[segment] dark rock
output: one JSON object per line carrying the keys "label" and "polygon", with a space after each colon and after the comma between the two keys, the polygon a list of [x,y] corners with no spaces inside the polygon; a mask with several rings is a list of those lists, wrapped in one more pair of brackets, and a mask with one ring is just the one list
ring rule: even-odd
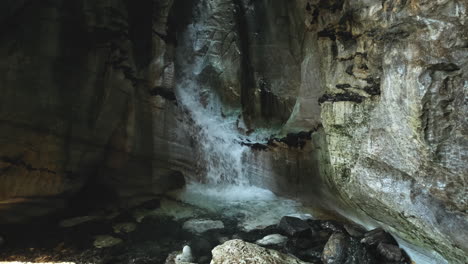
{"label": "dark rock", "polygon": [[327,28],[320,31],[317,34],[317,35],[320,39],[320,37],[324,38],[328,38],[333,41],[337,40],[336,39],[336,33],[334,29],[332,28]]}
{"label": "dark rock", "polygon": [[334,233],[330,238],[326,244],[323,251],[321,260],[325,264],[338,264],[345,263],[347,257],[347,253],[349,245],[349,241],[345,234],[341,233]]}
{"label": "dark rock", "polygon": [[312,232],[307,222],[298,218],[288,216],[284,216],[281,220],[278,226],[278,227],[283,234],[292,237],[311,237],[312,233]]}
{"label": "dark rock", "polygon": [[302,149],[305,145],[308,140],[311,140],[311,137],[312,131],[300,131],[302,132],[294,133],[288,133],[286,137],[280,138],[272,138],[268,140],[268,145],[276,146],[274,145],[277,145],[273,142],[280,142],[284,143],[290,147]]}
{"label": "dark rock", "polygon": [[208,240],[203,237],[196,237],[190,241],[189,245],[192,250],[193,255],[196,257],[201,256],[210,255],[211,251],[216,245],[216,243],[212,243],[214,242]]}
{"label": "dark rock", "polygon": [[312,238],[298,237],[294,237],[290,239],[289,239],[287,243],[287,247],[290,248],[294,248],[304,250],[310,248],[315,244]]}
{"label": "dark rock", "polygon": [[354,75],[353,71],[354,65],[351,65],[347,67],[345,71],[346,73],[352,76]]}
{"label": "dark rock", "polygon": [[344,228],[342,224],[337,221],[330,220],[326,220],[324,221],[320,221],[320,225],[322,229],[327,230],[334,232],[344,232],[345,229]]}
{"label": "dark rock", "polygon": [[167,100],[176,102],[176,97],[174,92],[171,90],[167,88],[163,87],[155,87],[149,91],[152,96],[156,96],[158,95],[166,99]]}
{"label": "dark rock", "polygon": [[253,151],[254,150],[264,151],[268,149],[268,146],[264,144],[258,143],[243,142],[241,141],[240,143],[241,145],[250,147]]}
{"label": "dark rock", "polygon": [[209,264],[211,260],[211,254],[208,256],[202,256],[198,258],[198,263],[201,264]]}
{"label": "dark rock", "polygon": [[366,232],[366,230],[363,226],[353,223],[348,223],[350,224],[346,224],[343,226],[346,232],[353,237],[362,238]]}
{"label": "dark rock", "polygon": [[183,173],[179,171],[172,171],[169,176],[169,178],[172,180],[167,184],[166,189],[169,190],[174,190],[183,188],[186,184],[185,177]]}
{"label": "dark rock", "polygon": [[346,264],[367,264],[380,263],[374,255],[374,252],[369,249],[369,248],[362,244],[358,240],[354,238],[350,238],[349,242],[350,241],[347,254]]}
{"label": "dark rock", "polygon": [[318,246],[313,248],[310,248],[306,250],[297,251],[294,255],[301,259],[301,260],[313,263],[318,263],[322,260],[321,259],[323,248],[323,244],[322,246]]}
{"label": "dark rock", "polygon": [[365,98],[366,97],[364,97],[360,95],[349,91],[346,91],[342,93],[333,94],[329,94],[327,93],[320,97],[318,101],[320,105],[321,104],[325,102],[330,102],[349,101],[358,103],[362,103]]}
{"label": "dark rock", "polygon": [[402,261],[403,259],[403,255],[402,251],[398,246],[391,244],[383,243],[379,243],[379,246],[378,244],[377,249],[378,253],[387,259],[391,261]]}
{"label": "dark rock", "polygon": [[388,233],[384,230],[382,228],[379,228],[372,230],[364,234],[364,238],[360,240],[362,244],[363,243],[369,246],[378,246],[379,243],[385,243],[394,245],[398,245],[397,241]]}
{"label": "dark rock", "polygon": [[429,69],[435,71],[445,71],[450,72],[460,70],[460,67],[453,63],[440,63],[429,66]]}
{"label": "dark rock", "polygon": [[352,86],[349,84],[338,84],[337,83],[336,88],[340,89],[344,89],[349,88]]}
{"label": "dark rock", "polygon": [[160,207],[160,200],[158,199],[153,199],[146,201],[138,206],[146,209],[155,209]]}

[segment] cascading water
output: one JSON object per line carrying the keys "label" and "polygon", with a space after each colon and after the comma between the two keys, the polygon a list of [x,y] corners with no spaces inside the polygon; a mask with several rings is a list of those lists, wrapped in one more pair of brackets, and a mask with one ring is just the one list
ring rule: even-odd
{"label": "cascading water", "polygon": [[243,164],[243,154],[246,150],[246,147],[240,144],[240,136],[236,129],[237,118],[232,115],[224,117],[221,114],[221,107],[217,98],[207,90],[203,90],[193,81],[185,81],[178,90],[180,101],[187,110],[193,122],[190,130],[199,148],[198,166],[203,168],[204,175],[201,178],[208,184],[221,185],[225,184],[238,185],[247,185],[248,181],[244,175]]}
{"label": "cascading water", "polygon": [[249,230],[261,226],[277,223],[282,216],[298,212],[299,203],[291,200],[279,198],[270,191],[250,185],[250,176],[246,168],[249,162],[247,152],[252,150],[243,143],[258,142],[274,132],[258,130],[248,136],[242,132],[246,130],[244,126],[240,107],[236,108],[225,106],[217,92],[218,88],[206,83],[207,76],[203,76],[206,69],[211,67],[215,73],[224,70],[209,60],[210,56],[216,56],[216,52],[210,55],[213,40],[202,37],[211,29],[206,26],[208,20],[215,16],[209,13],[209,9],[205,10],[208,3],[201,1],[198,7],[204,9],[196,20],[182,33],[177,52],[178,57],[178,81],[176,87],[176,92],[179,104],[187,115],[187,129],[195,141],[198,167],[195,179],[190,179],[184,192],[178,194],[178,198],[186,202],[238,220],[240,228]]}

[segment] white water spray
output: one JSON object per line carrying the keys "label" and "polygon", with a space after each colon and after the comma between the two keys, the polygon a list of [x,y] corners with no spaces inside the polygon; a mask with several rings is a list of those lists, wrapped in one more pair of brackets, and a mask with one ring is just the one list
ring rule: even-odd
{"label": "white water spray", "polygon": [[243,162],[243,155],[247,147],[240,144],[241,136],[237,130],[238,116],[235,112],[223,117],[221,105],[215,95],[203,90],[193,81],[184,81],[178,89],[179,100],[189,113],[193,123],[190,131],[198,144],[199,149],[198,158],[198,166],[204,169],[204,173],[203,180],[210,184],[222,184],[247,185],[248,181],[245,176]]}

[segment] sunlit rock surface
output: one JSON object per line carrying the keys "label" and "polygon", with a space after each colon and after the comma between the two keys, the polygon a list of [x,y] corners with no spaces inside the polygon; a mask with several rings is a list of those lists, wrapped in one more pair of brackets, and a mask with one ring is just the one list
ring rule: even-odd
{"label": "sunlit rock surface", "polygon": [[322,120],[326,135],[330,169],[325,177],[332,187],[350,207],[357,208],[402,236],[420,245],[431,247],[455,262],[463,262],[466,258],[468,233],[466,187],[468,145],[466,133],[467,54],[466,2],[456,1],[344,1],[338,12],[318,6],[311,6],[324,18],[310,25],[317,32],[321,58],[321,73],[323,84],[327,88],[326,96],[322,97]]}
{"label": "sunlit rock surface", "polygon": [[260,247],[260,246],[239,240],[230,240],[221,245],[214,248],[212,252],[213,258],[210,264],[235,264],[240,263],[263,264],[305,264],[308,262],[303,262],[292,256],[281,253],[277,251]]}

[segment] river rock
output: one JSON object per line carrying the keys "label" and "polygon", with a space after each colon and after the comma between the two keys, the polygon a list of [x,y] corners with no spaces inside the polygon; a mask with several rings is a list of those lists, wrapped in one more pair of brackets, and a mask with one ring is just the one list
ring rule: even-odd
{"label": "river rock", "polygon": [[183,229],[184,229],[193,233],[200,234],[210,230],[223,229],[224,225],[222,221],[217,220],[203,219],[193,219],[186,221],[183,225]]}
{"label": "river rock", "polygon": [[324,264],[341,264],[345,262],[347,255],[347,251],[349,246],[348,238],[342,233],[333,233],[324,248],[322,256],[322,260]]}
{"label": "river rock", "polygon": [[256,245],[257,244],[261,246],[269,246],[273,245],[277,246],[282,245],[289,239],[285,236],[283,236],[279,234],[271,234],[273,235],[268,235],[261,239],[256,241]]}
{"label": "river rock", "polygon": [[229,240],[225,243],[214,248],[212,252],[213,257],[211,263],[212,264],[237,264],[241,263],[256,264],[305,264],[308,262],[304,262],[292,256],[284,254],[274,250],[264,248],[257,245],[239,240]]}
{"label": "river rock", "polygon": [[295,217],[285,216],[284,216],[278,225],[278,227],[282,232],[284,234],[288,236],[303,236],[305,237],[313,235],[309,226],[305,221]]}

